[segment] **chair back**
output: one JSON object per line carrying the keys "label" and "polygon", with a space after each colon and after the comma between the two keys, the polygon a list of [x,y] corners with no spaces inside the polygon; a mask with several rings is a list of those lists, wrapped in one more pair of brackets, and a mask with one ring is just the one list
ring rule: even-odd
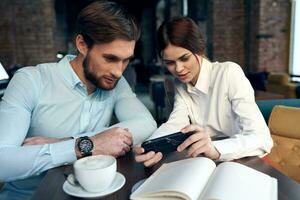
{"label": "chair back", "polygon": [[297,84],[293,83],[291,83],[289,79],[289,75],[286,73],[270,73],[268,76],[268,80],[266,86],[266,90],[269,92],[280,94],[284,95],[286,99],[287,98],[296,98],[296,90]]}
{"label": "chair back", "polygon": [[257,100],[256,102],[266,122],[267,123],[268,123],[269,117],[271,113],[274,106],[279,105],[289,106],[296,107],[300,107],[300,99],[274,99],[270,100]]}
{"label": "chair back", "polygon": [[300,183],[300,108],[284,106],[275,106],[272,111],[270,116],[268,125],[274,142],[274,145],[271,151],[268,155],[268,160],[270,160],[272,165],[284,174]]}

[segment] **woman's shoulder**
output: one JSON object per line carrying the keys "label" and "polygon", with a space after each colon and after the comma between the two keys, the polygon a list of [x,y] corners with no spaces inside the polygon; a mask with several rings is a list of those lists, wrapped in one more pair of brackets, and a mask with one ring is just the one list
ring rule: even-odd
{"label": "woman's shoulder", "polygon": [[238,64],[232,61],[227,61],[221,62],[215,61],[217,62],[213,62],[212,64],[214,68],[216,67],[220,68],[220,67],[224,69],[233,69],[240,68],[242,67]]}
{"label": "woman's shoulder", "polygon": [[233,73],[235,74],[238,73],[236,74],[244,73],[242,67],[238,64],[234,62],[230,61],[227,61],[223,62],[216,62],[212,63],[213,68],[213,72],[214,71],[221,73],[231,73],[229,74]]}

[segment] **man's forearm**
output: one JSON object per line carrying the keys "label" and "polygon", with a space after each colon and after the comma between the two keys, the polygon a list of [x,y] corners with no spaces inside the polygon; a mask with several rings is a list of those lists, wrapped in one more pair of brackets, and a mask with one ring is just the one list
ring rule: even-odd
{"label": "man's forearm", "polygon": [[48,143],[44,145],[32,145],[16,147],[4,147],[0,148],[0,181],[5,181],[5,182],[17,180],[26,178],[32,176],[38,175],[43,172],[47,170],[61,165],[64,163],[71,163],[73,159],[71,158],[66,158],[60,163],[53,163],[53,155],[51,155],[51,148]]}

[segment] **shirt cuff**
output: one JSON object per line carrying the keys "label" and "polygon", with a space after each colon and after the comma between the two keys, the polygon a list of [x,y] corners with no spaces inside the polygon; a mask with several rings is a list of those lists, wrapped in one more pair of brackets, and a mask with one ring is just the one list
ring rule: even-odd
{"label": "shirt cuff", "polygon": [[58,165],[57,166],[70,164],[77,160],[76,154],[75,151],[75,139],[71,139],[71,140],[64,141],[50,144],[50,152],[52,159],[54,165]]}
{"label": "shirt cuff", "polygon": [[234,151],[233,153],[234,147],[233,149],[231,141],[219,140],[217,141],[213,141],[213,144],[217,150],[220,154],[220,156],[218,160],[221,161],[228,161],[234,159]]}

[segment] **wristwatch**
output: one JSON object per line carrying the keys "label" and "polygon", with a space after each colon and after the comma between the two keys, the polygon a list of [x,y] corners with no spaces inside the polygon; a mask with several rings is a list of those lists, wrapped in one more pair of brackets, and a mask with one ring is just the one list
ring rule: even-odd
{"label": "wristwatch", "polygon": [[94,146],[92,140],[87,136],[82,136],[84,137],[79,137],[78,140],[77,146],[82,156],[83,157],[90,156],[92,155],[92,151]]}

